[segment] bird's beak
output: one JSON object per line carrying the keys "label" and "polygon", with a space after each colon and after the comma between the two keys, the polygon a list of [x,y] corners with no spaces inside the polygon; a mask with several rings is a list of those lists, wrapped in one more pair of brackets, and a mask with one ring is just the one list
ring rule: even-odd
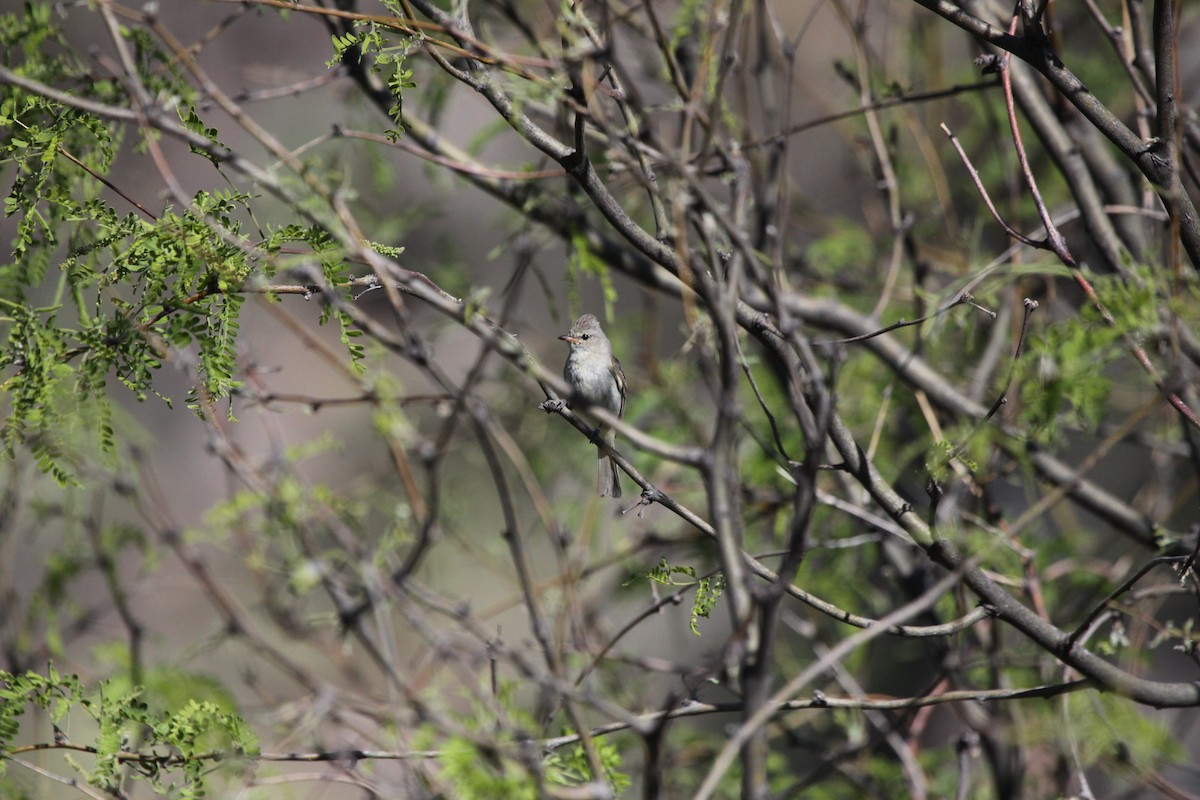
{"label": "bird's beak", "polygon": [[579,338],[570,336],[569,334],[565,334],[558,337],[560,341],[561,340],[573,344],[579,343],[581,341]]}

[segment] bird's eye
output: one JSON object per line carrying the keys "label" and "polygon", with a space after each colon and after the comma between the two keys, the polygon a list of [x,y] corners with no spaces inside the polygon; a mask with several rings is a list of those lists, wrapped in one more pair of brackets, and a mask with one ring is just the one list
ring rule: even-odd
{"label": "bird's eye", "polygon": [[590,334],[582,334],[580,338],[584,340],[586,340],[590,339]]}

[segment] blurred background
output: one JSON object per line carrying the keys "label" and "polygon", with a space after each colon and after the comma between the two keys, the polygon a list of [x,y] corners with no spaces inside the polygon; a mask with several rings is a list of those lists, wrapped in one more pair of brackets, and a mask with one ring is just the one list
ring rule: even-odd
{"label": "blurred background", "polygon": [[[646,579],[659,564],[684,565],[707,577],[720,569],[716,548],[660,505],[640,507],[631,481],[623,503],[592,497],[594,447],[556,416],[541,413],[539,384],[433,305],[375,290],[352,294],[353,306],[413,345],[409,353],[367,337],[361,373],[348,368],[343,332],[319,296],[249,294],[241,311],[235,392],[188,405],[199,379],[197,346],[170,346],[144,400],[109,379],[118,450],[106,456],[85,440],[68,460],[79,485],[61,486],[24,450],[4,463],[0,518],[1,668],[74,672],[87,683],[146,684],[152,705],[211,695],[246,717],[267,752],[435,749],[434,733],[474,728],[485,708],[536,739],[571,728],[554,692],[521,664],[539,660],[542,634],[563,645],[564,672],[634,715],[691,700],[729,704],[740,697],[728,654],[739,636],[724,605],[697,619],[692,601],[660,602],[693,578]],[[733,42],[721,112],[740,123],[751,169],[786,174],[761,250],[789,291],[851,310],[877,327],[943,309],[967,286],[998,320],[955,313],[893,336],[986,408],[1002,390],[1026,295],[1042,303],[1001,418],[1135,509],[1163,538],[1138,542],[1090,508],[1041,499],[1054,492],[986,435],[965,456],[984,492],[965,479],[946,506],[963,512],[945,523],[987,555],[1021,600],[1069,631],[1127,574],[1195,532],[1194,442],[1119,341],[1056,338],[1056,331],[1098,328],[1078,288],[1047,253],[1017,248],[994,222],[938,125],[958,135],[1001,210],[1024,232],[1038,223],[1014,162],[1000,88],[972,62],[981,49],[959,31],[915,4],[752,4],[789,49],[780,54],[747,31]],[[403,249],[399,264],[483,309],[554,375],[567,355],[559,337],[582,311],[601,317],[630,382],[627,422],[677,445],[707,445],[717,400],[709,329],[672,294],[599,257],[440,164],[356,133],[415,141],[374,104],[330,43],[342,20],[257,4],[193,1],[118,11],[123,25],[173,32],[207,78],[338,194],[369,241]],[[928,709],[878,722],[820,712],[781,724],[775,797],[820,784],[828,796],[952,796],[960,752],[990,761],[991,776],[960,797],[1088,795],[1087,775],[1111,797],[1200,795],[1194,713],[1135,707],[1088,693],[978,719],[977,707]],[[799,584],[856,613],[879,618],[941,577],[917,550],[866,519],[824,504],[814,515]],[[849,346],[837,360],[839,410],[904,497],[927,513],[932,417],[966,439],[971,422],[940,414],[868,350]],[[295,206],[167,135],[150,151],[130,126],[99,197],[125,214],[129,196],[157,214],[202,191],[246,190],[235,214],[247,236],[298,220]],[[1012,640],[991,631],[969,645],[883,637],[857,653],[825,690],[908,696],[933,690],[948,672],[1010,687],[987,670],[1015,665],[1020,685],[1078,677],[1041,653],[1004,654]],[[403,109],[478,163],[498,171],[552,170],[556,166],[504,124],[487,101],[414,49]],[[244,797],[280,784],[299,796],[453,796],[449,766],[435,779],[399,759],[360,767],[346,759],[319,771],[304,763],[259,764],[219,785]],[[606,21],[607,58],[643,109],[647,143],[684,139],[690,109],[666,81],[645,9],[601,5],[587,11]],[[794,484],[768,455],[771,426],[747,384],[739,450],[747,550],[777,559]],[[1145,599],[1145,619],[1105,627],[1103,653],[1155,680],[1195,681],[1194,649],[1155,646],[1195,624],[1195,595]],[[1054,30],[1070,66],[1133,127],[1140,108],[1108,43],[1084,8],[1052,8]],[[500,3],[466,7],[481,42],[536,58],[526,37],[554,42],[567,18],[550,4]],[[88,5],[51,4],[68,41],[98,80],[122,73],[106,16]],[[1097,275],[1114,275],[1073,209],[1072,187],[1044,149],[1030,145],[1036,171],[1072,248]],[[668,769],[676,782],[663,796],[688,796],[726,738],[731,715],[686,724]],[[847,631],[796,602],[781,612],[782,657],[811,664]],[[201,92],[195,110],[226,146],[288,182],[296,178],[247,128]],[[653,484],[706,517],[709,497],[696,472],[625,444],[622,450]],[[1179,108],[1195,137],[1200,16],[1186,3],[1179,12]],[[727,18],[682,4],[654,4],[674,25],[681,70]],[[549,69],[521,103],[569,142],[570,121],[559,104],[562,74]],[[644,192],[614,140],[596,138],[591,158],[623,200]],[[579,208],[579,236],[605,226],[565,175],[537,179],[538,200]],[[1129,274],[1161,270],[1168,247],[1158,216],[1138,216],[1144,248]],[[60,787],[10,766],[5,796],[55,796]],[[1184,263],[1173,303],[1185,329],[1195,323],[1194,270]],[[523,559],[550,630],[535,631],[517,560]],[[804,324],[818,342],[856,335],[832,316]],[[274,284],[301,283],[304,254],[283,255]],[[821,488],[884,516],[840,475]],[[388,585],[417,542],[429,543],[407,585]],[[968,614],[975,602],[958,595],[920,625]],[[52,303],[63,291],[52,268],[28,302]],[[729,176],[698,159],[702,186],[721,192]],[[782,398],[757,352],[749,358],[772,404]],[[863,754],[836,768],[822,738]],[[659,186],[679,188],[678,165],[663,153]],[[981,752],[964,730],[1002,729]],[[1173,382],[1190,387],[1192,370],[1162,363]],[[60,753],[28,759],[69,775]],[[778,132],[789,132],[785,150],[753,146]],[[25,743],[54,738],[36,724],[21,728]],[[1159,213],[1151,191],[1139,184],[1134,201]],[[1068,738],[1055,728],[1059,712],[1079,724]],[[632,213],[649,229],[645,201],[628,200]],[[1018,579],[1038,573],[1046,599]],[[1102,15],[1119,20],[1123,5],[1100,3]],[[626,745],[626,771],[647,756]],[[1005,540],[1006,523],[1020,519],[1026,530]],[[681,193],[668,198],[683,209],[700,205]],[[471,381],[469,401],[446,391]],[[0,231],[10,241],[18,218],[7,217]],[[19,170],[0,164],[6,186]]]}

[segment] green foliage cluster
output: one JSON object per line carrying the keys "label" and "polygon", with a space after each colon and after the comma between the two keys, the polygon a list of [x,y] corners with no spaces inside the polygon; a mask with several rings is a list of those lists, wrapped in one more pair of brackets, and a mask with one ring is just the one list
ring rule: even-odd
{"label": "green foliage cluster", "polygon": [[[225,398],[239,387],[236,342],[246,292],[263,291],[278,269],[280,254],[296,246],[319,264],[329,284],[345,283],[349,274],[331,237],[317,226],[290,225],[248,233],[253,196],[232,190],[199,191],[182,207],[169,206],[156,214],[126,195],[112,201],[103,191],[124,132],[121,125],[6,83],[0,90],[0,162],[12,179],[3,210],[16,221],[15,235],[0,266],[0,386],[7,396],[0,433],[4,453],[10,457],[22,446],[29,448],[41,469],[65,484],[74,479],[78,435],[87,434],[107,454],[115,450],[108,382],[115,377],[140,401],[153,394],[170,403],[155,387],[155,378],[172,348],[196,348],[196,381],[187,401],[198,411],[205,400]],[[24,14],[0,15],[0,43],[6,69],[57,86],[72,86],[74,95],[108,105],[122,99],[112,82],[93,81],[54,26],[49,4],[28,4]],[[204,125],[190,101],[194,93],[140,28],[127,30],[148,90],[176,98],[185,126],[215,141],[218,132]],[[345,315],[326,305],[323,322],[336,315],[353,362],[363,354]],[[116,205],[136,204],[136,210],[120,214]]]}
{"label": "green foliage cluster", "polygon": [[1085,274],[1111,317],[1111,321],[1103,319],[1094,307],[1087,305],[1078,317],[1055,321],[1029,338],[1027,352],[1018,363],[1013,376],[1023,407],[1023,417],[1035,438],[1043,442],[1053,442],[1063,427],[1091,430],[1111,408],[1111,391],[1115,376],[1106,369],[1127,352],[1130,344],[1143,341],[1159,324],[1160,304],[1156,279],[1146,271],[1134,271],[1131,278]]}
{"label": "green foliage cluster", "polygon": [[486,800],[497,797],[512,798],[516,800],[536,800],[540,795],[537,785],[531,774],[515,760],[498,755],[493,748],[485,749],[465,737],[453,737],[443,743],[439,762],[443,776],[454,788],[455,796],[468,800]]}
{"label": "green foliage cluster", "polygon": [[[534,799],[547,796],[545,784],[560,787],[579,787],[596,780],[581,744],[565,745],[545,752],[527,733],[541,727],[516,700],[517,684],[505,680],[496,685],[492,705],[484,706],[469,698],[465,698],[471,711],[455,715],[462,732],[446,736],[428,727],[422,728],[415,737],[418,748],[437,748],[438,778],[453,787],[448,796],[467,800],[489,800],[493,798]],[[592,743],[604,772],[603,779],[618,797],[631,784],[630,776],[621,770],[623,759],[620,749],[612,740],[596,738]],[[498,716],[505,721],[503,726],[514,733],[497,736]]]}
{"label": "green foliage cluster", "polygon": [[[191,798],[205,797],[210,761],[219,756],[225,761],[238,754],[253,755],[258,752],[258,740],[241,718],[214,701],[190,699],[172,711],[156,710],[148,703],[140,686],[120,691],[106,684],[90,692],[75,675],[61,675],[51,664],[44,675],[31,671],[20,675],[0,671],[0,751],[11,752],[20,730],[20,717],[32,706],[45,711],[59,741],[71,741],[73,730],[86,728],[92,743],[82,748],[95,757],[91,770],[75,765],[88,784],[109,792],[119,791],[126,777],[148,783],[157,794]],[[6,762],[0,758],[0,775],[6,770]],[[84,726],[80,714],[92,724]]]}
{"label": "green foliage cluster", "polygon": [[[389,117],[399,126],[403,126],[403,92],[415,87],[414,72],[407,64],[409,56],[421,46],[421,38],[417,36],[400,36],[398,44],[390,44],[390,28],[373,21],[355,21],[356,32],[332,35],[334,55],[327,63],[330,68],[350,59],[369,64],[372,72],[383,77],[387,87],[395,102],[388,110]],[[404,17],[400,4],[384,2],[383,6],[391,6],[390,10],[397,18]]]}
{"label": "green foliage cluster", "polygon": [[[582,745],[577,745],[552,752],[546,757],[543,767],[549,780],[553,783],[564,786],[579,786],[593,780],[592,772]],[[623,759],[620,748],[610,739],[596,738],[593,742],[606,781],[618,797],[633,784],[629,775],[621,770]]]}
{"label": "green foliage cluster", "polygon": [[701,635],[699,628],[699,618],[707,619],[715,608],[725,589],[725,576],[720,574],[713,577],[697,578],[697,572],[694,566],[671,564],[664,557],[658,564],[643,576],[652,582],[667,586],[694,586],[696,591],[693,601],[689,625],[692,632],[697,636]]}
{"label": "green foliage cluster", "polygon": [[[453,796],[462,800],[491,800],[496,797],[514,800],[536,800],[545,795],[532,771],[526,768],[517,760],[501,753],[493,746],[484,747],[467,737],[454,736],[442,743],[438,760],[441,777],[453,786]],[[582,747],[578,745],[548,754],[540,766],[548,783],[565,787],[581,786],[591,782],[593,777]],[[615,744],[598,739],[595,743],[605,774],[605,779],[617,796],[632,784],[629,776],[619,770],[623,758]]]}

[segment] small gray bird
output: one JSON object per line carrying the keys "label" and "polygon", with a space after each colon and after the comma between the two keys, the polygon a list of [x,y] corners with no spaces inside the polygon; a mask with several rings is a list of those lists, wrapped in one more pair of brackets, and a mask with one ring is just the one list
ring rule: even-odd
{"label": "small gray bird", "polygon": [[[574,396],[588,405],[603,408],[619,417],[623,414],[626,398],[626,382],[619,362],[612,352],[610,341],[603,332],[595,316],[583,313],[574,324],[569,333],[559,337],[570,345],[569,355],[564,368],[564,377],[571,387]],[[598,448],[597,477],[597,489],[599,496],[622,497],[617,465]],[[598,432],[609,447],[615,445],[615,431],[601,424]]]}

